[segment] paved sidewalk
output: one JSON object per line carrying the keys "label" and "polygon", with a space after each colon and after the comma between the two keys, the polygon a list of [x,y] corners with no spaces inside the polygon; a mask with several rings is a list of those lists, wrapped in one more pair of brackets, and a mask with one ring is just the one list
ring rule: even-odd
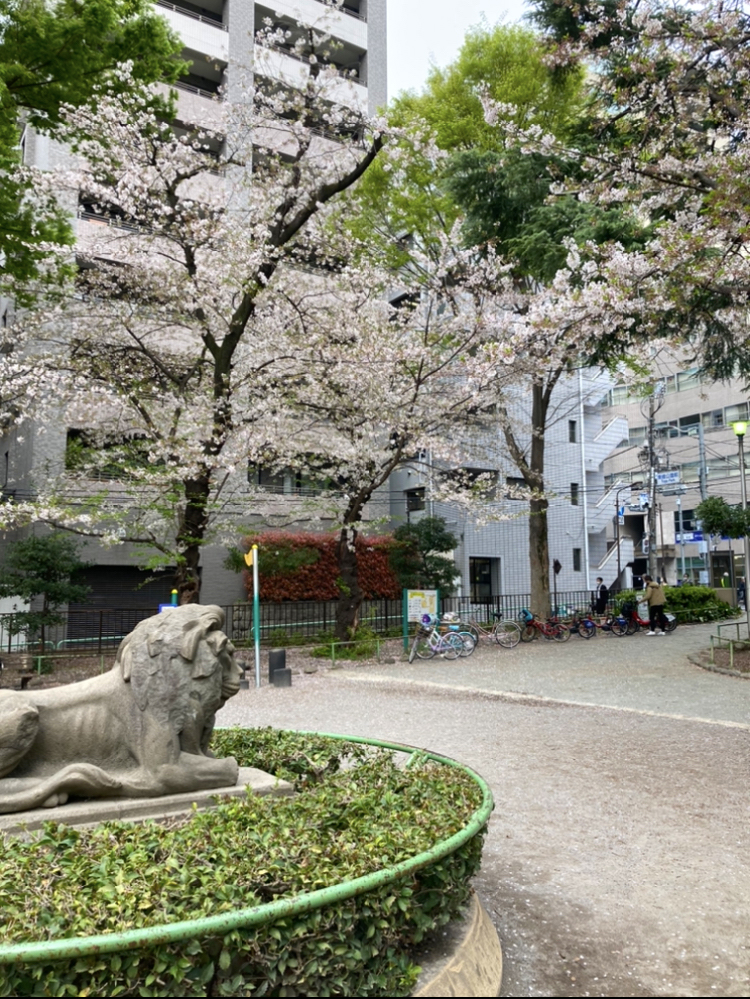
{"label": "paved sidewalk", "polygon": [[618,637],[602,633],[587,641],[574,634],[565,644],[539,638],[509,651],[483,641],[474,656],[453,661],[439,659],[381,665],[356,674],[357,679],[372,682],[383,679],[502,694],[508,696],[531,695],[550,701],[593,706],[750,727],[750,679],[732,678],[703,669],[688,660],[709,646],[716,624],[680,626],[670,636],[648,636],[643,630],[632,636]]}
{"label": "paved sidewalk", "polygon": [[219,724],[267,725],[377,737],[428,747],[466,762],[489,780],[496,802],[476,887],[502,938],[505,960],[502,996],[750,996],[750,797],[750,681],[704,671],[686,658],[707,646],[712,626],[681,627],[668,638],[599,636],[587,642],[575,636],[563,645],[541,641],[509,651],[488,647],[466,660],[356,666],[295,677],[292,689],[263,688],[240,692],[220,713]]}

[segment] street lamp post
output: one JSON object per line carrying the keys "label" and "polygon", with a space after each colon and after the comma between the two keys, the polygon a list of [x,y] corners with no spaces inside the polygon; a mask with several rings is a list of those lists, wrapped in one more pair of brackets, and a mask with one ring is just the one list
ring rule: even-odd
{"label": "street lamp post", "polygon": [[616,490],[616,516],[615,520],[616,532],[617,560],[617,585],[620,586],[621,564],[620,533],[619,493],[627,489],[631,490],[642,487],[642,482],[635,482],[626,484]]}
{"label": "street lamp post", "polygon": [[[733,429],[738,440],[742,511],[747,519],[747,494],[744,453],[744,437],[748,426],[747,422],[739,421],[733,424]],[[748,572],[750,568],[750,539],[745,531],[744,538],[744,571],[746,616],[749,636],[750,634],[750,612],[747,592],[748,578]]]}

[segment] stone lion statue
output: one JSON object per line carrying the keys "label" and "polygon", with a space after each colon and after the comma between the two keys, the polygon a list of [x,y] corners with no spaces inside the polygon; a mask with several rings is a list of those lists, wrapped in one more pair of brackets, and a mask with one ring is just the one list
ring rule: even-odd
{"label": "stone lion statue", "polygon": [[224,614],[219,606],[193,604],[169,609],[143,621],[121,642],[113,668],[106,674],[77,683],[39,691],[0,691],[0,814],[65,803],[70,795],[85,797],[150,797],[237,784],[238,768],[235,758],[215,759],[208,748],[217,710],[239,690],[240,670],[233,658],[234,649],[223,632]]}

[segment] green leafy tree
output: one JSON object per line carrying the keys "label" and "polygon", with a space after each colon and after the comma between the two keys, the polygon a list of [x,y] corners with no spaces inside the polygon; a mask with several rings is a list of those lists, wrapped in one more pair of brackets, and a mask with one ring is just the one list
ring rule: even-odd
{"label": "green leafy tree", "polygon": [[743,510],[741,504],[731,505],[726,503],[723,497],[709,497],[698,505],[695,510],[696,519],[701,523],[704,532],[711,535],[717,535],[736,539],[745,537],[750,531],[750,524],[747,512]]}
{"label": "green leafy tree", "polygon": [[[53,193],[22,167],[22,133],[27,124],[43,134],[54,135],[59,124],[61,107],[66,104],[79,105],[90,99],[95,88],[118,63],[133,62],[132,78],[144,84],[158,80],[173,81],[187,68],[177,57],[182,45],[148,0],[33,0],[0,0],[0,211],[0,248],[4,275],[24,282],[35,275],[47,254],[46,244],[72,243],[72,230]],[[112,75],[111,86],[116,92],[119,80]]]}
{"label": "green leafy tree", "polygon": [[[565,266],[571,243],[581,248],[616,241],[626,246],[645,237],[642,222],[633,222],[616,206],[585,202],[570,194],[552,197],[553,189],[578,167],[570,158],[540,153],[530,154],[513,137],[514,131],[542,131],[563,148],[571,144],[584,149],[594,144],[586,118],[588,93],[582,66],[569,66],[564,74],[548,66],[546,46],[533,30],[516,25],[470,30],[456,62],[444,70],[433,70],[422,93],[400,95],[391,112],[395,125],[431,129],[442,155],[435,157],[429,149],[387,173],[388,161],[378,164],[361,188],[365,211],[359,226],[371,225],[376,244],[389,233],[410,233],[418,246],[438,245],[457,218],[461,218],[463,244],[491,250],[509,264],[518,293],[518,314],[523,314],[529,300]],[[543,616],[549,615],[550,583],[545,466],[545,437],[557,386],[571,368],[591,358],[612,360],[620,348],[618,343],[570,344],[571,331],[565,326],[548,329],[539,362],[532,365],[520,413],[519,394],[500,396],[498,411],[508,456],[523,477],[529,500],[529,554],[532,609]],[[503,105],[501,125],[488,125],[480,97],[482,93]],[[388,249],[390,263],[404,266],[409,244],[402,238]]]}
{"label": "green leafy tree", "polygon": [[[395,166],[387,159],[375,165],[357,191],[358,212],[351,226],[366,241],[371,253],[374,246],[396,267],[411,264],[404,234],[424,248],[437,243],[466,209],[445,181],[454,171],[454,157],[466,152],[481,158],[488,155],[486,166],[495,170],[503,153],[497,129],[486,123],[480,95],[484,92],[514,109],[510,114],[516,127],[538,126],[562,139],[568,135],[581,114],[583,74],[579,69],[555,79],[544,64],[544,48],[533,31],[517,24],[492,28],[476,27],[469,31],[456,61],[445,69],[433,68],[421,93],[400,93],[388,110],[390,124],[411,134],[423,132],[426,140],[421,151],[411,140],[404,144],[404,160]],[[467,246],[475,243],[467,233]],[[433,142],[441,152],[435,157]],[[530,193],[521,188],[519,198]]]}
{"label": "green leafy tree", "polygon": [[0,597],[19,597],[25,604],[41,598],[41,609],[15,612],[10,620],[10,631],[14,634],[24,632],[31,636],[40,635],[41,646],[44,651],[46,627],[63,622],[60,606],[72,602],[81,602],[89,595],[90,588],[79,581],[80,574],[91,564],[80,559],[78,543],[70,536],[60,531],[38,536],[34,536],[8,544],[0,575]]}
{"label": "green leafy tree", "polygon": [[399,526],[393,534],[398,544],[393,550],[390,560],[402,588],[420,588],[439,589],[444,596],[453,593],[456,577],[460,575],[452,558],[445,555],[456,547],[457,539],[447,528],[444,518],[431,516]]}

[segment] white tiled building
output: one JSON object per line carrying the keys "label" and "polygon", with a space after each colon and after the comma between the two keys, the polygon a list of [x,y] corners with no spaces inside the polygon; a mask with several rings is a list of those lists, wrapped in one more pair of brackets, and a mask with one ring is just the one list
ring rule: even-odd
{"label": "white tiled building", "polygon": [[[312,23],[325,23],[332,40],[329,59],[341,69],[342,93],[336,95],[343,102],[373,112],[386,103],[386,0],[345,0],[337,12],[318,0],[276,0],[264,4],[250,0],[205,0],[201,2],[156,0],[156,6],[184,43],[184,57],[192,63],[188,76],[178,83],[177,122],[210,122],[220,86],[232,94],[233,80],[253,64],[255,74],[291,84],[309,69],[291,54],[272,53],[253,60],[256,33],[269,25],[294,30],[297,16]],[[0,459],[3,493],[22,499],[34,494],[34,485],[48,473],[60,474],[65,466],[67,426],[36,427],[27,425],[22,432],[13,431],[0,440]],[[89,543],[84,556],[97,563],[90,573],[95,601],[107,606],[116,603],[169,600],[169,582],[137,592],[133,587],[148,574],[136,568],[140,556],[126,545],[107,550]],[[228,604],[245,596],[240,576],[223,568],[226,549],[219,546],[207,546],[202,553],[202,601]],[[23,141],[26,161],[45,170],[71,162],[70,150],[47,137],[28,131]],[[85,204],[69,204],[70,212],[76,215],[76,234],[80,245],[101,234],[102,216],[89,210]],[[12,302],[0,303],[2,325],[12,324]],[[300,493],[291,479],[275,490],[291,497]]]}
{"label": "white tiled building", "polygon": [[[610,586],[616,578],[616,565],[607,544],[607,535],[614,516],[614,493],[605,486],[604,462],[627,434],[627,423],[620,415],[604,412],[601,401],[613,385],[609,375],[598,369],[584,369],[560,380],[554,391],[545,439],[545,481],[550,500],[548,522],[550,564],[558,560],[562,567],[557,577],[558,592],[591,590],[598,575]],[[443,517],[459,542],[454,556],[461,575],[459,594],[481,600],[530,592],[528,515],[530,506],[526,500],[513,498],[513,491],[524,484],[507,453],[500,426],[487,424],[481,432],[483,457],[472,471],[489,473],[496,482],[494,502],[487,506],[484,527],[454,506],[424,500],[424,488],[432,473],[429,454],[392,476],[391,514],[395,524],[429,513]],[[523,446],[529,442],[527,405],[519,387],[519,397],[510,412]],[[550,591],[554,588],[551,568]]]}

